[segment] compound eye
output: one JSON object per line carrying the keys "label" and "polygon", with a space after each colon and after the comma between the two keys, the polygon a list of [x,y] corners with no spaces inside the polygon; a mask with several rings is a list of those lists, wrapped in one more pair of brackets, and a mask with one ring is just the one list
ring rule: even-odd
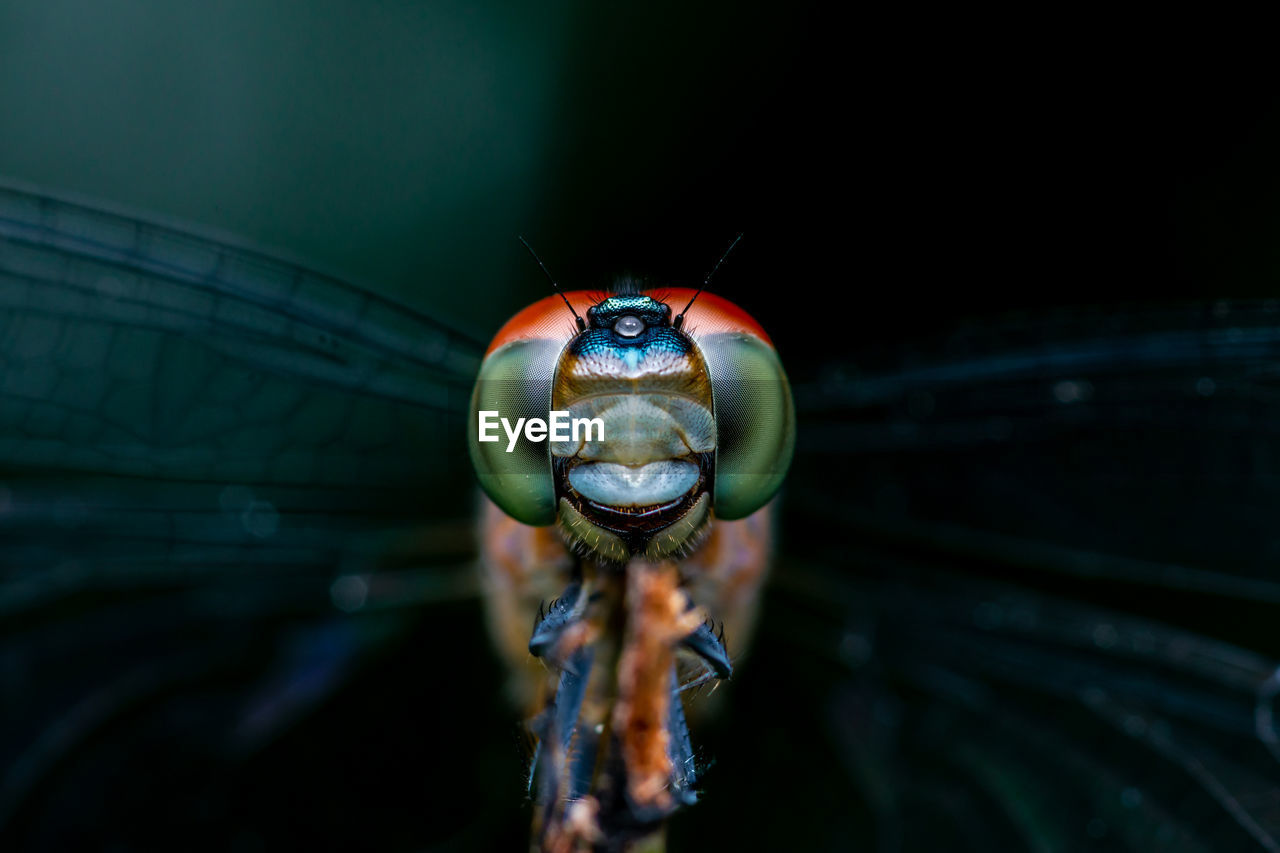
{"label": "compound eye", "polygon": [[613,331],[620,336],[628,338],[632,338],[641,334],[645,329],[645,324],[640,318],[634,315],[624,315],[617,320],[614,325]]}
{"label": "compound eye", "polygon": [[724,333],[704,336],[697,341],[707,361],[712,383],[717,434],[714,506],[716,517],[727,520],[745,518],[768,502],[780,487],[791,461],[795,439],[795,411],[789,384],[776,352],[770,344],[752,334]]}
{"label": "compound eye", "polygon": [[508,343],[484,358],[472,395],[470,408],[469,451],[480,484],[493,502],[514,519],[526,525],[541,526],[553,524],[556,518],[555,484],[547,444],[520,440],[513,445],[503,435],[503,429],[487,430],[488,436],[481,441],[481,421],[487,419],[490,427],[503,416],[513,423],[534,417],[545,418],[549,409],[555,363],[564,344],[559,340],[540,338],[525,338]]}

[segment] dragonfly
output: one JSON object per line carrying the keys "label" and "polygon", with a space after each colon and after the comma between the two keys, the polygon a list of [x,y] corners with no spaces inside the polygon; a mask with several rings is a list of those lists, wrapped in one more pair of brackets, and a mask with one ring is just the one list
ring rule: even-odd
{"label": "dragonfly", "polygon": [[[281,847],[307,840],[398,849],[524,847],[528,837],[527,752],[483,628],[477,530],[483,514],[466,448],[468,404],[485,346],[433,316],[226,237],[13,182],[0,187],[0,828],[7,849]],[[669,850],[719,843],[732,849],[1273,850],[1280,848],[1276,555],[1280,302],[1266,300],[1061,309],[968,318],[914,340],[858,344],[795,381],[796,455],[777,505],[777,547],[749,650],[738,657],[694,752],[699,800],[670,819]]]}
{"label": "dragonfly", "polygon": [[[627,279],[610,294],[560,293],[517,313],[496,335],[482,365],[470,406],[476,433],[469,450],[482,486],[493,503],[485,512],[482,553],[497,645],[505,648],[511,670],[524,674],[538,733],[536,843],[546,850],[652,849],[663,844],[665,822],[679,807],[696,802],[697,768],[682,695],[688,689],[732,674],[723,628],[747,633],[771,551],[773,502],[794,448],[794,408],[784,369],[766,332],[741,308],[704,290],[724,256],[698,289],[645,291]],[[540,591],[557,592],[557,583],[566,588],[546,610],[540,600],[529,640],[510,626],[529,624]],[[531,655],[551,665],[554,678],[521,667]],[[485,433],[486,419],[500,418],[507,440]],[[526,438],[545,437],[517,448],[522,423]]]}

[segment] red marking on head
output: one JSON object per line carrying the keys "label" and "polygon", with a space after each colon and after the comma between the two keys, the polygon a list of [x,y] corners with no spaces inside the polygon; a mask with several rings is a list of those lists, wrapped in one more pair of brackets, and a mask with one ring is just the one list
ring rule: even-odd
{"label": "red marking on head", "polygon": [[[559,294],[553,294],[531,304],[514,315],[496,334],[485,353],[486,357],[500,347],[519,340],[536,339],[560,340],[566,343],[574,337],[578,331],[572,314]],[[606,298],[607,294],[602,291],[566,291],[565,296],[585,322],[587,309]]]}
{"label": "red marking on head", "polygon": [[[486,357],[504,345],[520,340],[537,339],[555,340],[568,343],[578,332],[572,315],[557,293],[533,303],[517,313],[498,331],[485,353]],[[699,335],[736,332],[754,335],[772,346],[772,341],[758,322],[739,306],[715,294],[703,291],[685,317],[683,330],[696,340]],[[683,287],[647,289],[643,294],[670,305],[673,320],[694,295],[695,289]],[[609,296],[605,291],[566,291],[565,296],[573,307],[585,320],[587,310]]]}
{"label": "red marking on head", "polygon": [[[684,318],[683,329],[696,340],[699,335],[736,332],[754,335],[772,346],[772,340],[758,322],[742,308],[724,298],[703,290]],[[673,320],[694,296],[696,289],[683,287],[647,290],[644,294],[667,303],[671,307]]]}

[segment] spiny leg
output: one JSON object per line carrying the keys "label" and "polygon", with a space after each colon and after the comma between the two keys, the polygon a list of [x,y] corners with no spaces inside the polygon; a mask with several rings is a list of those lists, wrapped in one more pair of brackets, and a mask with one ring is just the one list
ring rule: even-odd
{"label": "spiny leg", "polygon": [[529,651],[561,671],[556,696],[537,720],[540,836],[546,849],[587,850],[600,843],[632,845],[659,843],[666,818],[677,809],[696,801],[694,756],[680,693],[686,686],[678,677],[677,656],[692,657],[704,671],[695,682],[728,677],[732,669],[723,641],[682,588],[674,563],[652,564],[634,561],[624,573],[614,572],[570,585],[565,594],[540,610],[529,644]]}

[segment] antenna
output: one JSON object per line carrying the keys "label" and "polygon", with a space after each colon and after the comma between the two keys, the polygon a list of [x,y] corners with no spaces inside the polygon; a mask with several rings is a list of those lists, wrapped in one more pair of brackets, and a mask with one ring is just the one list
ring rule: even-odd
{"label": "antenna", "polygon": [[682,326],[686,314],[703,290],[709,283],[714,275],[734,248],[743,237],[741,231],[732,242],[705,278],[702,284],[697,290],[685,307],[675,318],[673,322],[673,328],[679,330]]}
{"label": "antenna", "polygon": [[518,235],[519,240],[537,263],[547,278],[558,295],[560,295],[564,302],[575,318],[576,325],[579,331],[584,331],[586,327],[585,321],[576,311],[536,253],[522,235]]}

